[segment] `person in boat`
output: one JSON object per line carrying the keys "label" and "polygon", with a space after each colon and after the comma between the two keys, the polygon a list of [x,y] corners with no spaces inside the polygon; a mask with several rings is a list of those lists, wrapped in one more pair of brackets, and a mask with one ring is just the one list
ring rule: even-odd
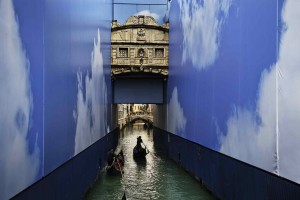
{"label": "person in boat", "polygon": [[123,167],[124,163],[124,155],[122,149],[116,157],[116,159]]}
{"label": "person in boat", "polygon": [[122,149],[119,154],[116,155],[113,150],[112,148],[108,153],[107,156],[107,163],[106,170],[115,169],[119,171],[122,171],[123,170],[124,162],[124,157]]}
{"label": "person in boat", "polygon": [[138,151],[144,150],[143,149],[141,145],[143,142],[143,141],[140,135],[137,139],[137,146],[136,144]]}
{"label": "person in boat", "polygon": [[116,169],[118,171],[123,171],[123,165],[121,159],[120,160],[117,156],[114,161],[114,169]]}
{"label": "person in boat", "polygon": [[112,148],[107,154],[107,162],[108,168],[112,168],[111,167],[114,163],[116,155],[115,154]]}

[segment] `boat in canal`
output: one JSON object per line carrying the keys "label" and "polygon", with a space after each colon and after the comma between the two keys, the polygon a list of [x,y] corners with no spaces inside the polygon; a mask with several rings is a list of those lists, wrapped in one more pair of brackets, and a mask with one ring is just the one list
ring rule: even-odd
{"label": "boat in canal", "polygon": [[[149,149],[147,152],[147,148],[145,144],[144,144],[142,139],[141,136],[138,136],[137,139],[137,143],[133,150],[133,156],[135,160],[145,158],[145,156],[149,153]],[[141,145],[142,143],[145,147],[144,149]]]}
{"label": "boat in canal", "polygon": [[112,157],[114,158],[112,159],[111,163],[109,159],[107,160],[107,164],[106,171],[110,172],[117,171],[121,172],[123,171],[124,163],[124,158],[123,151],[119,151],[121,152],[117,155]]}
{"label": "boat in canal", "polygon": [[146,156],[149,152],[150,151],[145,148],[138,148],[136,145],[133,150],[133,158],[136,159],[145,159]]}
{"label": "boat in canal", "polygon": [[[124,173],[124,177],[121,178],[121,173],[114,170],[112,175],[106,171],[100,171],[97,180],[86,194],[83,200],[116,200],[121,200],[123,197],[132,200],[139,199],[182,200],[194,200],[198,199],[207,200],[213,200],[215,198],[181,167],[178,167],[177,163],[169,159],[159,148],[155,148],[153,140],[153,130],[150,129],[148,135],[148,130],[144,130],[142,126],[136,126],[130,127],[128,126],[123,128],[124,134],[120,134],[119,144],[118,148],[122,149],[125,157]],[[142,135],[146,148],[151,152],[143,159],[134,159],[133,154],[133,150],[136,144],[136,140],[139,135]]]}

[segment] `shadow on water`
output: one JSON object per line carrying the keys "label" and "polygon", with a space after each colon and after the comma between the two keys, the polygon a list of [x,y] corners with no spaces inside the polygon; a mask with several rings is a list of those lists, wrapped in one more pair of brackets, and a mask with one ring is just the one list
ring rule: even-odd
{"label": "shadow on water", "polygon": [[138,159],[133,158],[134,162],[136,163],[137,167],[146,167],[147,163],[147,159],[146,158],[142,158]]}
{"label": "shadow on water", "polygon": [[[156,199],[163,200],[172,199],[189,200],[212,199],[214,198],[206,191],[202,189],[199,183],[190,176],[176,164],[162,155],[154,148],[153,141],[153,134],[151,129],[144,129],[143,124],[135,124],[135,125],[127,127],[120,132],[120,142],[117,151],[123,150],[125,158],[124,173],[122,177],[120,173],[108,175],[104,170],[100,171],[96,182],[92,188],[87,193],[85,197],[86,200],[102,199],[112,199],[114,200],[121,199],[125,189],[127,200],[146,199]],[[135,160],[133,157],[133,149],[136,144],[137,138],[140,135],[150,152],[144,160]]]}

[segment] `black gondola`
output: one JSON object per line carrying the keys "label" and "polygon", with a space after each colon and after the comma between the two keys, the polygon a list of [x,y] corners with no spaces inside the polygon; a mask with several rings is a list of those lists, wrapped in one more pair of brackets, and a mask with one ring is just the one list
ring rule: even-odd
{"label": "black gondola", "polygon": [[145,122],[143,126],[145,130],[149,127],[148,126]]}
{"label": "black gondola", "polygon": [[111,155],[109,156],[108,157],[106,170],[111,172],[114,171],[123,171],[124,163],[124,156],[122,151],[117,155],[113,154],[113,158],[111,160]]}
{"label": "black gondola", "polygon": [[136,159],[140,159],[145,158],[145,156],[150,152],[148,151],[144,148],[138,148],[136,145],[133,150],[133,157]]}

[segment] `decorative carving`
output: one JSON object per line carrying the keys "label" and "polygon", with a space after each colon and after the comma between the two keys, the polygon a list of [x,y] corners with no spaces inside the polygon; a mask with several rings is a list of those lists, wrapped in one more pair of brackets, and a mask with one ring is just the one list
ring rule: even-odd
{"label": "decorative carving", "polygon": [[145,29],[144,28],[140,28],[137,32],[138,37],[145,37]]}
{"label": "decorative carving", "polygon": [[155,51],[155,57],[159,58],[163,58],[164,56],[164,49],[162,48],[156,48]]}
{"label": "decorative carving", "polygon": [[119,48],[119,57],[123,57],[124,58],[128,57],[128,49],[126,48]]}
{"label": "decorative carving", "polygon": [[138,21],[140,25],[143,24],[144,24],[144,16],[138,16]]}
{"label": "decorative carving", "polygon": [[136,19],[132,19],[132,23],[135,24],[139,23],[138,22]]}
{"label": "decorative carving", "polygon": [[116,21],[118,20],[113,20],[112,23],[112,28],[118,27],[122,25],[118,22]]}
{"label": "decorative carving", "polygon": [[160,26],[155,20],[153,17],[149,16],[145,16],[144,23],[145,24],[147,25]]}
{"label": "decorative carving", "polygon": [[[123,24],[126,25],[147,25],[160,26],[155,20],[153,17],[149,16],[145,16],[141,15],[142,16],[133,16],[129,17],[127,21]],[[117,26],[123,26],[119,24],[118,24]],[[167,25],[169,24],[165,25],[163,26],[169,26]]]}
{"label": "decorative carving", "polygon": [[137,25],[138,23],[138,17],[136,16],[132,16],[128,18],[124,25]]}
{"label": "decorative carving", "polygon": [[142,58],[144,57],[144,49],[140,48],[138,52],[139,57]]}
{"label": "decorative carving", "polygon": [[[132,16],[126,21],[124,25],[120,25],[119,29],[112,29],[112,33],[111,38],[112,42],[111,53],[112,75],[116,75],[121,74],[137,72],[152,73],[159,73],[164,75],[168,75],[168,31],[162,30],[158,24],[153,17],[147,16]],[[168,24],[165,24],[165,27],[168,28]]]}

